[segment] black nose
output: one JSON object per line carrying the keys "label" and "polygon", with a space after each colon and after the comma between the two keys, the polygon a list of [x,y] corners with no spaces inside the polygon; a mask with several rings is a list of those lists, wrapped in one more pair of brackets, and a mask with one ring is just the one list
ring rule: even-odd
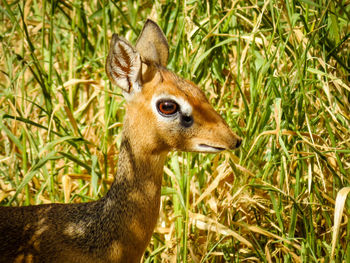
{"label": "black nose", "polygon": [[240,147],[241,143],[242,143],[242,139],[237,139],[236,146],[236,148]]}

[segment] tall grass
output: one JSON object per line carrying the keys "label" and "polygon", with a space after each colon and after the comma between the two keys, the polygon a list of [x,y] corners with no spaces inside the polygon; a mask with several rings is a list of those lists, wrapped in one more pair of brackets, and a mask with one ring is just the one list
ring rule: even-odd
{"label": "tall grass", "polygon": [[[144,257],[145,262],[329,262],[350,262],[350,242],[349,201],[345,201],[349,190],[350,178],[350,1],[311,1],[160,1],[48,1],[44,0],[10,1],[2,0],[0,16],[1,51],[0,70],[0,205],[24,205],[57,202],[86,202],[97,199],[105,194],[115,174],[124,110],[124,102],[119,89],[108,82],[103,68],[111,35],[114,31],[134,43],[145,19],[149,17],[157,21],[163,29],[170,43],[169,69],[197,83],[205,92],[212,103],[244,141],[240,150],[213,155],[174,153],[169,156],[164,175],[160,218],[154,235]],[[337,210],[334,202],[338,194]]]}

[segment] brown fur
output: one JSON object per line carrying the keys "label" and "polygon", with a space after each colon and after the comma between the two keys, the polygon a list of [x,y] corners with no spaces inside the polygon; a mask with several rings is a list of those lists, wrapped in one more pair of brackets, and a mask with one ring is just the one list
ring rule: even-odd
{"label": "brown fur", "polygon": [[[116,262],[120,263],[139,262],[151,238],[159,214],[162,174],[167,152],[174,150],[187,151],[205,151],[198,146],[203,145],[214,151],[236,148],[240,141],[239,137],[233,133],[226,123],[209,104],[202,91],[191,82],[185,81],[163,67],[168,55],[166,40],[157,25],[151,21],[147,21],[139,39],[137,51],[126,41],[114,35],[106,67],[107,73],[111,80],[123,89],[127,98],[127,107],[123,130],[123,134],[118,164],[118,172],[112,185],[106,196],[95,202],[76,204],[55,204],[21,207],[0,207],[0,262],[32,262],[69,263]],[[152,107],[152,99],[161,94],[165,94],[187,102],[192,108],[193,124],[185,128],[178,119],[161,119]],[[150,54],[144,54],[149,46],[153,46]],[[147,64],[141,62],[146,56]],[[115,45],[119,45],[115,50]]]}

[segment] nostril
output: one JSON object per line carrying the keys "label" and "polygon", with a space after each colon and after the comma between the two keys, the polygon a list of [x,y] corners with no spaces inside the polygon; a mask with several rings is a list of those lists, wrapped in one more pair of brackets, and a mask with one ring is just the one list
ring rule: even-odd
{"label": "nostril", "polygon": [[240,147],[240,146],[242,143],[242,139],[238,139],[236,143],[236,148]]}

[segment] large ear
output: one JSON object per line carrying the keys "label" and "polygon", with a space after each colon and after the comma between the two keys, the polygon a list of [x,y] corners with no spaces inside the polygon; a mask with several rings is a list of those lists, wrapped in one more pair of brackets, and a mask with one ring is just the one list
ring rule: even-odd
{"label": "large ear", "polygon": [[136,43],[136,49],[142,57],[143,61],[148,62],[154,63],[161,66],[166,67],[168,60],[169,52],[169,48],[168,43],[164,34],[158,25],[152,20],[148,19],[145,24]]}
{"label": "large ear", "polygon": [[141,64],[141,59],[139,53],[125,40],[117,36],[117,34],[113,34],[108,55],[106,62],[106,72],[109,78],[114,84],[118,86],[124,91],[128,93],[139,90],[141,86],[140,80]]}

